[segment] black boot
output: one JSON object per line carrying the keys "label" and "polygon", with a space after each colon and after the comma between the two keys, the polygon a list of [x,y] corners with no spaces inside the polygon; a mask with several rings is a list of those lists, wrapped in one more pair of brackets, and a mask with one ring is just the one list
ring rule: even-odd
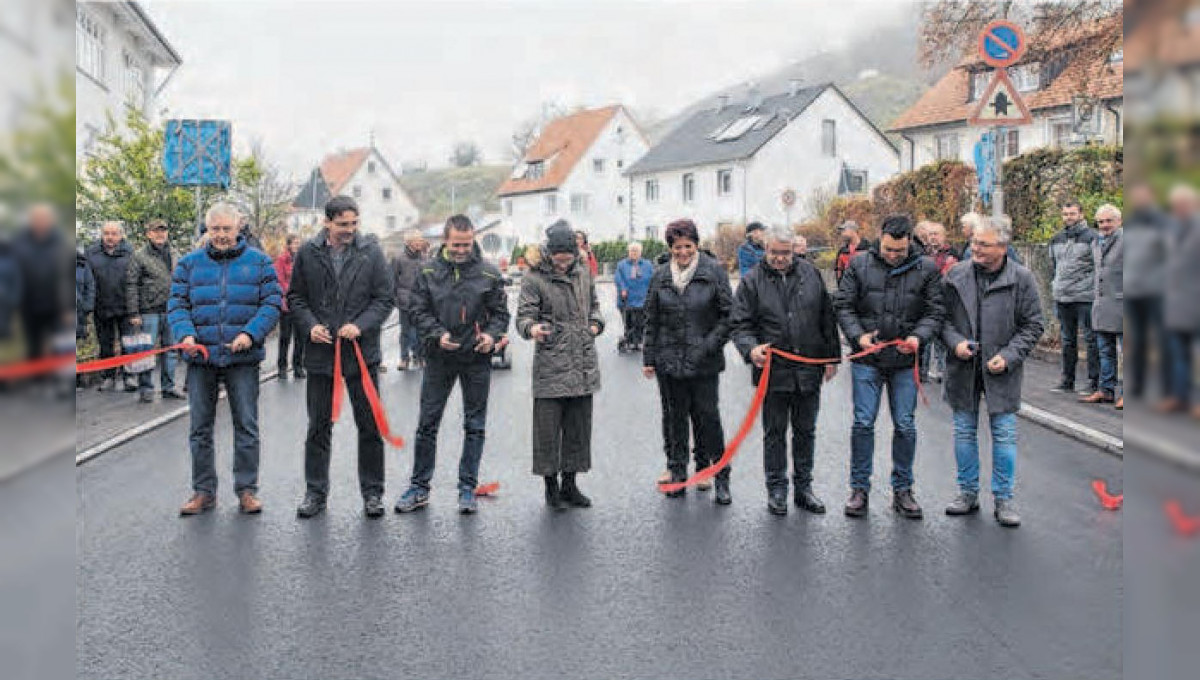
{"label": "black boot", "polygon": [[591,507],[591,500],[586,496],[582,494],[576,485],[575,479],[576,473],[562,473],[561,496],[561,501],[568,506],[583,508]]}
{"label": "black boot", "polygon": [[546,505],[550,508],[556,510],[560,510],[566,508],[562,501],[558,480],[556,476],[552,475],[548,476],[544,476]]}

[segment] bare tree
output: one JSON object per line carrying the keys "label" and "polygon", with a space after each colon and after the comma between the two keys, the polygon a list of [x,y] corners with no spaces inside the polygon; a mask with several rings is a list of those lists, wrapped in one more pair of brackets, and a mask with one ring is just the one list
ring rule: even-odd
{"label": "bare tree", "polygon": [[261,140],[255,140],[251,146],[250,156],[235,160],[234,180],[231,192],[233,198],[245,212],[252,232],[261,237],[281,234],[285,228],[284,221],[297,188],[291,183],[283,179],[278,167],[266,159]]}
{"label": "bare tree", "polygon": [[512,135],[511,159],[514,163],[523,159],[540,134],[546,123],[557,118],[567,115],[570,111],[566,107],[555,102],[544,102],[538,115],[530,117],[519,123]]}
{"label": "bare tree", "polygon": [[478,145],[471,141],[460,141],[454,145],[450,162],[456,167],[468,167],[480,164],[482,160],[482,153]]}

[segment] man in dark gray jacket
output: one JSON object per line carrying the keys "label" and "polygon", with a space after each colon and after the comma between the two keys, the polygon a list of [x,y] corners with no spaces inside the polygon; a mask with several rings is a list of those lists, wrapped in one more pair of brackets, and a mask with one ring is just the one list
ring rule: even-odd
{"label": "man in dark gray jacket", "polygon": [[1100,235],[1093,243],[1096,297],[1093,304],[1092,321],[1099,351],[1100,371],[1099,389],[1080,400],[1086,403],[1116,403],[1116,409],[1123,409],[1123,401],[1117,394],[1118,374],[1118,354],[1121,344],[1124,320],[1123,309],[1123,261],[1124,245],[1120,210],[1109,203],[1096,210],[1095,219]]}
{"label": "man in dark gray jacket", "polygon": [[[126,272],[126,302],[131,325],[150,335],[152,347],[169,346],[174,344],[166,313],[175,258],[169,243],[169,228],[166,220],[154,219],[147,224],[147,244],[133,254]],[[185,399],[184,395],[175,387],[176,353],[172,351],[159,355],[157,361],[160,377],[161,396],[165,399]],[[141,402],[146,403],[153,401],[153,369],[137,374]]]}
{"label": "man in dark gray jacket", "polygon": [[1157,348],[1160,389],[1166,395],[1170,380],[1169,346],[1163,324],[1163,298],[1166,286],[1167,237],[1167,217],[1157,206],[1154,193],[1149,185],[1141,184],[1129,189],[1129,204],[1131,208],[1128,219],[1124,220],[1123,233],[1125,256],[1132,266],[1124,274],[1123,283],[1130,335],[1128,339],[1126,393],[1135,399],[1142,397],[1145,391],[1147,365],[1151,356],[1150,339],[1153,335]]}
{"label": "man in dark gray jacket", "polygon": [[1092,245],[1097,236],[1096,231],[1086,224],[1079,202],[1072,199],[1063,203],[1061,211],[1065,227],[1050,240],[1049,249],[1053,271],[1052,294],[1061,326],[1062,346],[1062,374],[1060,382],[1053,390],[1059,392],[1074,392],[1076,385],[1076,368],[1078,361],[1078,336],[1081,329],[1086,343],[1088,387],[1080,394],[1091,394],[1097,391],[1100,371],[1097,346],[1093,331],[1091,314],[1095,291]]}
{"label": "man in dark gray jacket", "polygon": [[[1167,287],[1164,304],[1164,323],[1169,333],[1171,345],[1171,380],[1170,395],[1158,408],[1165,412],[1185,411],[1191,406],[1194,377],[1192,356],[1196,338],[1200,331],[1200,267],[1195,266],[1200,260],[1200,198],[1191,186],[1181,184],[1172,188],[1169,197],[1172,221],[1168,238],[1168,254],[1166,268]],[[1200,406],[1191,412],[1200,419]]]}
{"label": "man in dark gray jacket", "polygon": [[972,236],[972,261],[960,263],[947,272],[944,291],[946,318],[941,337],[951,350],[947,359],[945,396],[954,412],[954,448],[957,465],[958,497],[945,509],[948,515],[967,515],[978,511],[979,471],[978,421],[980,397],[986,400],[993,445],[993,467],[991,485],[995,503],[994,516],[1002,526],[1018,527],[1021,519],[1013,503],[1017,449],[1017,413],[1020,407],[1024,362],[1044,330],[1036,281],[1028,269],[1005,256],[1011,232],[997,220],[985,219]]}

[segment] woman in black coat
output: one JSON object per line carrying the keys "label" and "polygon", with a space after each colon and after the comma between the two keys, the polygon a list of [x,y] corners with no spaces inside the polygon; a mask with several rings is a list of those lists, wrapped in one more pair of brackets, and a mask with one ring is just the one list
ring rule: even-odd
{"label": "woman in black coat", "polygon": [[[643,352],[644,375],[648,378],[658,377],[663,394],[663,414],[669,470],[672,483],[687,479],[689,442],[693,433],[696,441],[696,467],[701,469],[714,463],[722,454],[724,438],[718,405],[718,377],[725,367],[723,348],[729,339],[733,297],[727,274],[715,258],[698,250],[699,234],[693,221],[684,219],[667,226],[666,238],[671,254],[670,261],[659,266],[652,277],[645,307],[646,329]],[[720,504],[731,503],[728,466],[716,476],[715,501]],[[681,490],[667,495],[682,496],[685,491]]]}

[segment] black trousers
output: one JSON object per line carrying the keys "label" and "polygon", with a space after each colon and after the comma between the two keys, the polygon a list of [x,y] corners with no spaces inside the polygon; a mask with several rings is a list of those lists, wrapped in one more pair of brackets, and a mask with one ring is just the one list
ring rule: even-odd
{"label": "black trousers", "polygon": [[[697,469],[704,469],[720,458],[724,447],[724,436],[718,404],[719,398],[719,375],[692,378],[677,378],[662,376],[660,381],[667,406],[663,411],[664,429],[670,432],[667,442],[668,467],[674,480],[681,481],[686,478],[689,459],[689,444],[694,433],[696,444],[695,456]],[[728,479],[732,469],[728,466],[718,473],[719,479]]]}
{"label": "black trousers", "polygon": [[[129,333],[130,327],[126,317],[95,317],[95,324],[99,347],[99,358],[103,359],[118,356],[120,352],[121,340],[122,335]],[[115,378],[122,369],[108,369],[102,372],[103,379]]]}
{"label": "black trousers", "polygon": [[786,491],[788,486],[787,469],[787,431],[790,422],[792,430],[793,483],[797,489],[807,488],[811,485],[814,461],[815,431],[820,402],[820,390],[809,392],[768,392],[763,404],[762,419],[764,434],[764,469],[768,491],[782,489]]}
{"label": "black trousers", "polygon": [[281,313],[279,325],[278,359],[277,361],[278,367],[281,372],[289,366],[287,360],[289,345],[291,345],[292,351],[291,365],[293,369],[303,367],[304,346],[307,339],[301,336],[296,327],[294,315],[290,312]]}
{"label": "black trousers", "polygon": [[[307,492],[325,498],[329,491],[329,470],[331,457],[333,376],[310,373],[306,385],[307,409],[309,421],[305,446],[305,475]],[[363,497],[382,496],[384,492],[384,446],[361,382],[360,375],[346,376],[345,382],[349,396],[349,402],[358,432],[358,473],[360,489]],[[377,367],[369,367],[371,381],[378,387]]]}
{"label": "black trousers", "polygon": [[533,409],[533,474],[544,477],[565,473],[589,472],[591,465],[591,444],[593,399],[591,395],[578,397],[550,398],[535,398]]}
{"label": "black trousers", "polygon": [[[1171,376],[1171,352],[1168,334],[1164,328],[1162,298],[1128,298],[1125,303],[1125,317],[1128,329],[1126,351],[1128,386],[1127,392],[1135,399],[1144,395],[1148,365],[1153,354],[1156,358],[1159,375],[1160,392],[1165,396],[1170,394]],[[1155,344],[1150,344],[1152,336]]]}
{"label": "black trousers", "polygon": [[623,338],[623,342],[628,346],[633,346],[642,345],[645,333],[645,324],[646,316],[644,308],[625,308],[622,312],[623,321],[625,330]]}

